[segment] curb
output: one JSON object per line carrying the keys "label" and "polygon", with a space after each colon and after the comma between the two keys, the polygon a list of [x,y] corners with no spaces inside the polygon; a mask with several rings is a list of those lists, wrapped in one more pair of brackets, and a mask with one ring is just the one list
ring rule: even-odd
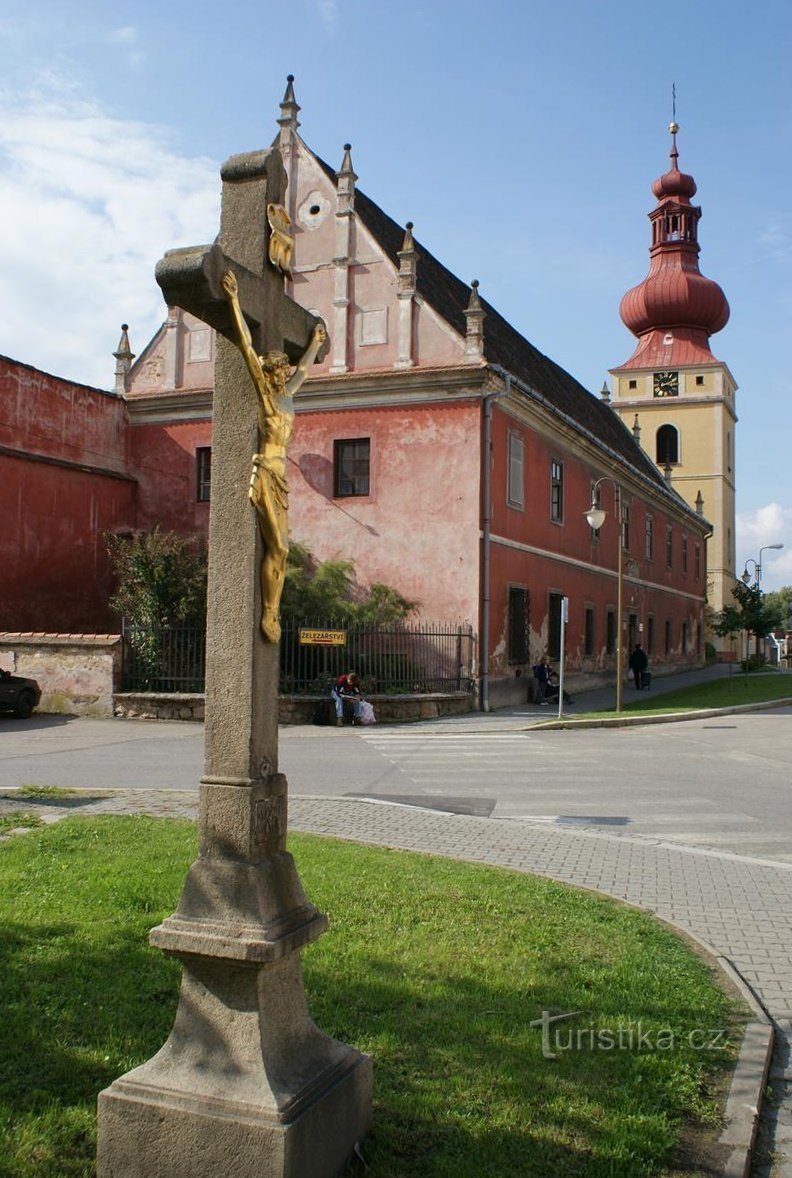
{"label": "curb", "polygon": [[[732,962],[694,932],[657,914],[653,909],[630,903],[597,888],[587,887],[567,880],[564,885],[577,891],[587,891],[648,916],[682,940],[691,942],[716,970],[723,974],[755,1017],[744,1026],[743,1038],[735,1065],[724,1111],[725,1126],[718,1143],[731,1149],[720,1173],[720,1178],[750,1178],[753,1157],[766,1083],[769,1074],[775,1039],[774,1023],[756,993]],[[481,864],[478,860],[425,850],[418,851],[395,843],[384,843],[359,835],[340,835],[334,831],[311,832],[323,837],[336,838],[366,846],[385,846],[429,857],[438,856],[461,862]],[[526,872],[544,878],[557,878],[544,872]],[[300,831],[299,820],[290,829]],[[513,869],[522,874],[522,869],[504,867],[508,871]],[[503,865],[490,863],[486,866],[498,867]]]}
{"label": "curb", "polygon": [[595,719],[573,718],[551,721],[539,720],[524,730],[559,730],[569,728],[593,728],[626,727],[703,719],[735,714],[743,714],[775,708],[792,706],[792,696],[780,699],[715,709],[701,709],[682,712],[672,712],[655,715],[645,715],[602,717]]}
{"label": "curb", "polygon": [[763,1101],[774,1049],[775,1031],[773,1022],[758,996],[730,959],[720,954],[707,942],[692,932],[654,914],[654,919],[676,933],[695,942],[703,952],[728,979],[754,1014],[754,1020],[746,1024],[725,1107],[725,1127],[719,1139],[720,1144],[730,1147],[731,1151],[722,1171],[722,1178],[750,1178]]}

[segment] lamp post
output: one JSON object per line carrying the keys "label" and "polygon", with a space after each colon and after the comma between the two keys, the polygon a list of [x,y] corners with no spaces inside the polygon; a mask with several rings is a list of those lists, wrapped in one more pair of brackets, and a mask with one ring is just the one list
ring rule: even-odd
{"label": "lamp post", "polygon": [[608,514],[600,506],[598,500],[598,491],[603,482],[611,482],[614,488],[614,506],[618,527],[617,550],[617,602],[616,647],[616,713],[621,712],[623,699],[622,659],[622,607],[623,585],[623,528],[621,494],[621,487],[610,476],[603,476],[595,482],[592,491],[592,504],[585,514],[588,524],[594,530],[601,528]]}
{"label": "lamp post", "polygon": [[784,547],[784,543],[776,543],[770,545],[762,546],[759,551],[759,556],[758,560],[754,560],[750,557],[746,562],[745,568],[741,578],[744,584],[748,585],[750,580],[750,574],[748,568],[749,563],[754,565],[754,583],[756,587],[760,587],[761,575],[761,561],[762,553],[766,550],[779,550]]}

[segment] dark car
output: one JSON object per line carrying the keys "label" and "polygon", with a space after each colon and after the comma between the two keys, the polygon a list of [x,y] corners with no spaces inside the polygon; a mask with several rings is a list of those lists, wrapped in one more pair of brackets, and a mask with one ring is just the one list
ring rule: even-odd
{"label": "dark car", "polygon": [[0,711],[11,711],[17,718],[28,718],[41,699],[41,691],[36,681],[32,679],[14,675],[8,672],[0,671]]}

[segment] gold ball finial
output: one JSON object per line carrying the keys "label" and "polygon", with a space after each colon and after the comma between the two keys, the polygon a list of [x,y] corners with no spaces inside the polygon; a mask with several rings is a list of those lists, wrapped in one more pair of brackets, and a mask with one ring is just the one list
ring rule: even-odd
{"label": "gold ball finial", "polygon": [[669,126],[669,130],[671,134],[676,134],[679,130],[679,125],[674,121],[672,121]]}

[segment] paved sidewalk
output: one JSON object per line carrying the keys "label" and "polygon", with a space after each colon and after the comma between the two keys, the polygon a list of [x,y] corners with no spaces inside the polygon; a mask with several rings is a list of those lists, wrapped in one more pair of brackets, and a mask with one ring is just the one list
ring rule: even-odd
{"label": "paved sidewalk", "polygon": [[[499,732],[522,731],[539,724],[545,725],[557,719],[558,703],[552,703],[547,708],[528,703],[494,710],[488,713],[476,712],[420,722],[421,730],[449,733],[460,731],[471,732]],[[737,688],[743,677],[737,668],[731,668],[726,664],[712,664],[704,668],[653,678],[650,695],[661,703],[662,694],[714,680],[732,677],[735,681],[735,706],[739,706],[740,696]],[[615,684],[607,687],[575,693],[572,703],[563,705],[563,719],[572,719],[585,713],[608,711],[615,708]],[[625,705],[638,695],[631,680],[625,682],[623,697]],[[792,698],[792,671],[789,675],[789,697]],[[614,712],[612,723],[619,722]],[[769,702],[767,707],[775,707],[777,703]],[[391,727],[386,722],[379,727]]]}
{"label": "paved sidewalk", "polygon": [[752,1178],[792,1178],[792,1071],[789,1048],[792,1031],[792,864],[782,864],[667,844],[654,840],[609,835],[587,830],[563,831],[522,820],[487,819],[458,815],[444,816],[404,807],[376,805],[344,799],[314,799],[302,797],[291,800],[291,829],[395,848],[436,854],[538,874],[580,887],[592,889],[646,909],[705,941],[720,955],[727,958],[755,992],[776,1026],[776,1045],[770,1077],[772,1098],[765,1107]]}
{"label": "paved sidewalk", "polygon": [[[792,1178],[792,1068],[789,1061],[789,1042],[792,1029],[792,865],[669,844],[654,839],[611,835],[588,829],[561,829],[525,820],[494,819],[442,814],[394,805],[378,805],[352,799],[295,797],[290,800],[291,829],[384,846],[435,854],[544,875],[574,885],[595,890],[649,910],[709,943],[717,953],[729,959],[755,992],[777,1026],[777,1045],[771,1077],[774,1100],[768,1107],[761,1130],[765,1148],[753,1170],[753,1178]],[[177,817],[196,817],[198,798],[183,791],[121,790],[99,796],[86,791],[71,799],[0,799],[0,812],[16,809],[34,810],[49,822],[71,814],[140,813]],[[772,1166],[761,1158],[774,1149]]]}

